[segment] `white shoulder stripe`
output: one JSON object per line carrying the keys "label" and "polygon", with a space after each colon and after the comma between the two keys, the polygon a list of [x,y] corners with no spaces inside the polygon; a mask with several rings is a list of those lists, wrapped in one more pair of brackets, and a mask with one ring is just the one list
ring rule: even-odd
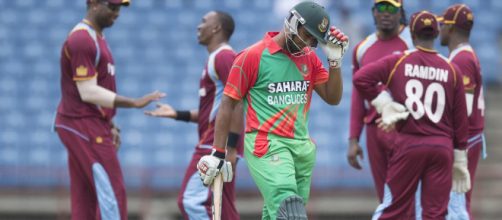
{"label": "white shoulder stripe", "polygon": [[467,44],[465,45],[464,45],[455,49],[450,53],[449,58],[450,60],[454,59],[454,57],[458,55],[461,51],[468,51],[472,52],[473,50],[471,46],[472,45]]}
{"label": "white shoulder stripe", "polygon": [[215,59],[217,54],[221,51],[226,49],[231,50],[233,50],[231,46],[229,45],[223,45],[209,55],[207,66],[208,75],[210,79],[214,82],[216,88],[215,89],[215,93],[213,102],[213,106],[211,108],[209,119],[210,122],[214,120],[215,120],[223,94],[224,86],[225,86],[221,80],[220,80],[215,68]]}
{"label": "white shoulder stripe", "polygon": [[437,56],[444,60],[445,62],[450,63],[450,60],[441,54],[439,53],[437,53]]}
{"label": "white shoulder stripe", "polygon": [[401,32],[399,35],[399,38],[406,44],[408,49],[410,49],[414,48],[414,46],[412,40],[410,31],[408,26],[406,26]]}
{"label": "white shoulder stripe", "polygon": [[223,45],[214,51],[209,55],[208,62],[208,73],[211,79],[214,81],[218,80],[219,78],[215,68],[215,58],[216,56],[220,51],[225,49],[232,50],[232,47],[229,45]]}
{"label": "white shoulder stripe", "polygon": [[366,51],[378,40],[376,33],[372,33],[374,34],[369,35],[359,46],[356,52],[356,59],[358,64],[362,63],[361,62],[361,60]]}

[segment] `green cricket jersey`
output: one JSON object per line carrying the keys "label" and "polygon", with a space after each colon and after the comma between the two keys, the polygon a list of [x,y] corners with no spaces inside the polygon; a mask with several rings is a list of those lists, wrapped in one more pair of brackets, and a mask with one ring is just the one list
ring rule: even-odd
{"label": "green cricket jersey", "polygon": [[272,38],[279,33],[269,31],[262,40],[241,52],[234,61],[225,89],[224,94],[238,100],[244,100],[246,115],[246,132],[258,132],[255,145],[254,154],[259,157],[263,156],[268,150],[268,134],[271,133],[277,136],[299,140],[309,139],[308,122],[309,109],[313,90],[315,85],[325,83],[328,79],[328,73],[315,53],[312,52],[305,56],[295,57],[288,52],[283,50]]}

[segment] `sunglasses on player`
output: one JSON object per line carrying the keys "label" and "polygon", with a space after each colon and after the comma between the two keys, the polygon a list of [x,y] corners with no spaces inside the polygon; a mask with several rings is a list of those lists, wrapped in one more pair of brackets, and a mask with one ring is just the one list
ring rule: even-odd
{"label": "sunglasses on player", "polygon": [[391,14],[395,14],[399,12],[400,8],[390,4],[386,3],[378,3],[380,4],[376,4],[375,7],[378,13],[383,13],[387,12]]}

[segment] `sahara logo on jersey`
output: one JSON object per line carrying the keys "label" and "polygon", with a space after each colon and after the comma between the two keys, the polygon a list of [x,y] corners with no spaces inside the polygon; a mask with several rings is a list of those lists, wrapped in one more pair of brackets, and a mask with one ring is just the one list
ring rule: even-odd
{"label": "sahara logo on jersey", "polygon": [[307,91],[310,85],[310,81],[288,81],[282,82],[272,83],[268,84],[268,92],[271,94],[267,97],[267,101],[269,105],[278,105],[303,104],[307,104]]}

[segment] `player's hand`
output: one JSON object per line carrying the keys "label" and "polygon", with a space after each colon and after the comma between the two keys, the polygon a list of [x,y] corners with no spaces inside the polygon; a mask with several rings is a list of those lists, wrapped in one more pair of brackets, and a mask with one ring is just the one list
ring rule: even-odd
{"label": "player's hand", "polygon": [[177,114],[175,109],[171,106],[167,104],[161,103],[157,103],[156,108],[157,106],[157,108],[151,111],[146,111],[144,112],[146,116],[147,115],[157,117],[163,117],[172,118],[176,118]]}
{"label": "player's hand", "polygon": [[231,182],[233,179],[233,169],[234,169],[231,162],[227,161],[226,160],[222,167],[220,172],[221,172],[223,178],[223,182]]}
{"label": "player's hand", "polygon": [[404,120],[408,117],[409,113],[406,108],[406,107],[401,104],[396,102],[392,102],[385,106],[381,114],[382,115],[381,119],[383,124],[390,128],[393,127],[396,122],[400,120]]}
{"label": "player's hand", "polygon": [[349,45],[349,40],[347,36],[340,30],[333,26],[332,26],[328,33],[328,40],[326,44],[321,43],[319,44],[321,48],[327,57],[330,67],[337,68],[341,68],[342,60],[343,56],[347,49]]}
{"label": "player's hand", "polygon": [[453,175],[452,191],[455,192],[461,193],[465,193],[470,190],[471,186],[470,179],[470,175],[468,170],[467,161],[467,150],[456,150],[455,148],[454,153]]}
{"label": "player's hand", "polygon": [[349,142],[349,147],[348,151],[347,156],[348,161],[351,166],[356,169],[361,170],[362,168],[359,161],[364,159],[362,148],[360,146],[357,140],[355,139],[350,139]]}
{"label": "player's hand", "polygon": [[158,91],[155,91],[153,92],[135,100],[134,103],[134,107],[138,108],[142,108],[149,104],[153,101],[157,101],[166,96],[166,94]]}
{"label": "player's hand", "polygon": [[233,170],[234,171],[235,171],[237,158],[237,148],[227,147],[227,151],[226,155],[225,160],[231,163]]}
{"label": "player's hand", "polygon": [[409,113],[406,108],[406,107],[399,103],[393,101],[392,97],[390,95],[387,91],[382,91],[376,98],[371,101],[371,104],[376,108],[377,112],[381,114],[381,126],[393,126],[393,124],[400,120],[404,120],[408,117]]}
{"label": "player's hand", "polygon": [[115,144],[116,150],[117,151],[119,150],[121,145],[120,130],[118,127],[114,126],[114,128],[113,126],[111,130],[113,141],[114,146]]}
{"label": "player's hand", "polygon": [[378,128],[383,130],[383,131],[388,133],[394,130],[395,128],[395,123],[389,124],[384,123],[382,117],[376,119],[376,123]]}
{"label": "player's hand", "polygon": [[[217,151],[214,147],[213,150],[211,154],[203,156],[199,161],[197,165],[197,168],[199,172],[200,177],[203,182],[204,185],[207,186],[211,185],[214,180],[215,177],[219,174],[220,170],[223,166],[223,165],[227,165],[225,161],[224,162],[225,157],[225,153],[223,152]],[[225,171],[228,172],[228,170]]]}

